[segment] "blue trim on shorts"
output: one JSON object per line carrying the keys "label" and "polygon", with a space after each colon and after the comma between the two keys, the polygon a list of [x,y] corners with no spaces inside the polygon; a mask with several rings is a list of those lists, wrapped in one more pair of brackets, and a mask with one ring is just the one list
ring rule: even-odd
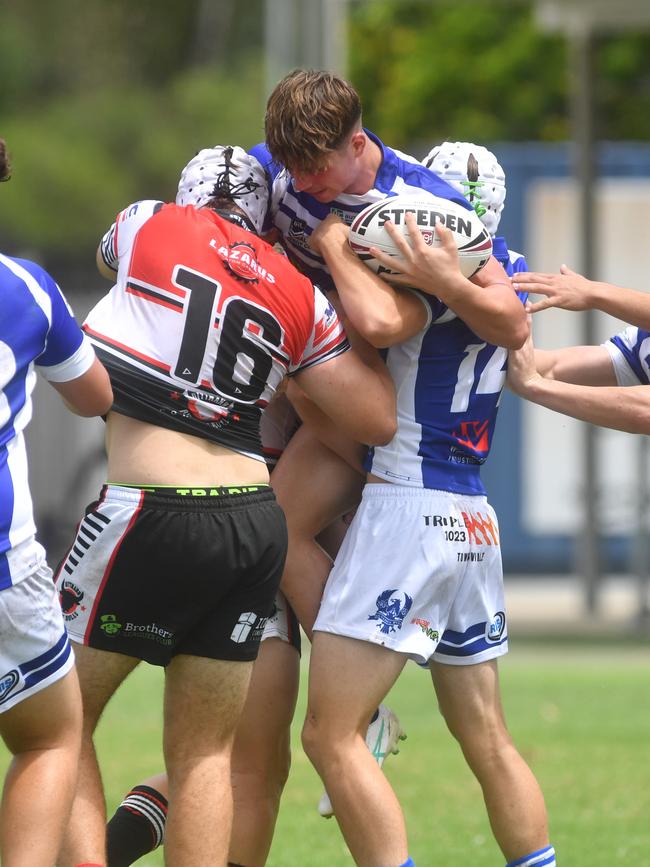
{"label": "blue trim on shorts", "polygon": [[39,656],[27,662],[23,663],[18,666],[22,674],[26,676],[31,672],[44,666],[60,653],[66,644],[69,646],[68,634],[64,631],[60,638],[54,646]]}
{"label": "blue trim on shorts", "polygon": [[436,654],[458,657],[470,657],[492,648],[500,646],[508,641],[507,631],[500,639],[495,641],[486,639],[485,635],[488,623],[476,623],[463,633],[449,629],[444,631],[439,643],[435,650]]}
{"label": "blue trim on shorts", "polygon": [[[14,669],[3,676],[3,680],[14,673],[16,681],[0,699],[0,707],[6,702],[14,699],[22,693],[31,689],[38,684],[46,680],[66,665],[72,652],[72,648],[67,634],[65,630],[54,646],[47,651],[35,658],[19,665]],[[19,690],[14,691],[13,686],[20,682],[22,678],[23,684]]]}

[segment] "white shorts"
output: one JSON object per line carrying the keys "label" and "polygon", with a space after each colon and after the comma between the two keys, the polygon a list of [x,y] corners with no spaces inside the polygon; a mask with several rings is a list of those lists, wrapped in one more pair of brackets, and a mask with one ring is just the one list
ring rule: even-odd
{"label": "white shorts", "polygon": [[0,712],[4,712],[60,679],[71,669],[74,663],[74,655],[64,625],[58,597],[50,568],[44,562],[36,571],[16,584],[0,591]]}
{"label": "white shorts", "polygon": [[475,664],[507,653],[507,632],[497,517],[485,497],[462,495],[442,491],[373,483],[365,486],[360,504],[330,574],[314,629],[376,643],[406,654],[421,664],[430,660],[455,665]]}
{"label": "white shorts", "polygon": [[278,638],[286,643],[293,645],[300,651],[300,635],[298,622],[293,611],[281,591],[278,591],[275,599],[273,611],[266,623],[261,639],[262,642],[271,638]]}

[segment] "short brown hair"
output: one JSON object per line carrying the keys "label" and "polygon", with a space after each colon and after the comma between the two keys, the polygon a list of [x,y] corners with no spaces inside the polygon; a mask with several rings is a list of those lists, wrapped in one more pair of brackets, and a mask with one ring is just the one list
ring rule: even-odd
{"label": "short brown hair", "polygon": [[290,170],[315,171],[326,167],[328,154],[339,147],[359,124],[362,110],[360,97],[354,88],[345,80],[327,71],[297,69],[284,77],[274,89],[267,102],[265,121],[266,143],[272,157]]}
{"label": "short brown hair", "polygon": [[9,180],[11,173],[9,158],[6,148],[6,145],[4,139],[0,138],[0,181],[5,181]]}

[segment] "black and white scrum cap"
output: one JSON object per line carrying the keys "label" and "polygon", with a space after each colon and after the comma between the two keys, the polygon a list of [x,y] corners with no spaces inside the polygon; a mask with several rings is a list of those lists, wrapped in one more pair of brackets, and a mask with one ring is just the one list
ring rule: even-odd
{"label": "black and white scrum cap", "polygon": [[239,146],[217,146],[200,150],[192,160],[186,165],[181,174],[175,204],[201,207],[214,197],[218,197],[231,200],[245,212],[258,234],[262,233],[268,200],[268,189],[266,173],[258,161]]}

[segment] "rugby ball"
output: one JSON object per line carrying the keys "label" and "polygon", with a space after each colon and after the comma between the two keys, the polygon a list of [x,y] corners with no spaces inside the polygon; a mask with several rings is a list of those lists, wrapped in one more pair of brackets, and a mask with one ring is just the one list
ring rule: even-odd
{"label": "rugby ball", "polygon": [[489,233],[475,212],[447,199],[423,192],[393,196],[367,206],[355,218],[350,228],[349,244],[366,265],[389,282],[398,272],[387,268],[369,253],[371,246],[399,259],[399,251],[385,228],[385,223],[390,219],[402,235],[410,242],[408,230],[405,223],[405,213],[414,212],[417,223],[427,244],[435,246],[439,243],[433,227],[438,221],[452,231],[458,248],[460,271],[468,278],[474,275],[486,264],[492,252],[492,242]]}

